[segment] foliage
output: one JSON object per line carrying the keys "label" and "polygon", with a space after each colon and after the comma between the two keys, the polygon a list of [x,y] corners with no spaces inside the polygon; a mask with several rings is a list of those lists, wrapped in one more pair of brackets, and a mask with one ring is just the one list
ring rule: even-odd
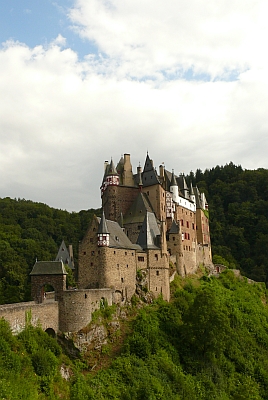
{"label": "foliage", "polygon": [[[110,367],[96,372],[89,372],[82,356],[79,361],[68,360],[55,340],[40,329],[29,326],[17,336],[12,336],[9,326],[4,320],[0,320],[0,397],[8,399],[60,399],[78,400],[82,399],[151,400],[209,399],[227,400],[248,399],[261,400],[267,398],[268,385],[268,310],[266,305],[267,295],[264,284],[250,284],[243,278],[238,279],[231,270],[226,270],[217,278],[212,277],[183,279],[178,277],[174,281],[173,286],[172,302],[168,303],[162,300],[146,306],[139,310],[136,318],[132,318],[132,331],[127,337],[120,355],[114,359]],[[73,372],[69,381],[63,381],[59,374],[59,368],[63,362],[68,364]],[[113,354],[111,342],[103,347],[103,354]],[[100,313],[110,308],[104,303]]]}
{"label": "foliage", "polygon": [[[70,213],[66,211],[54,209],[44,204],[21,199],[15,200],[8,198],[0,199],[0,304],[11,303],[30,300],[30,283],[29,274],[36,260],[55,260],[59,246],[64,238],[66,243],[73,244],[74,249],[75,263],[77,263],[78,244],[84,235],[90,221],[95,213],[100,216],[100,210],[83,210],[78,213]],[[67,276],[69,286],[75,286],[74,281],[71,276]]]}

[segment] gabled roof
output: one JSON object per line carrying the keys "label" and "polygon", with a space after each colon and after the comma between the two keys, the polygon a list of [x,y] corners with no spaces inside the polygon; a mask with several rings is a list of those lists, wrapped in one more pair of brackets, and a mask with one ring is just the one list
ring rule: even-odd
{"label": "gabled roof", "polygon": [[36,262],[30,274],[31,276],[38,275],[67,275],[64,265],[62,261],[36,261]]}
{"label": "gabled roof", "polygon": [[[124,232],[123,230],[117,222],[109,220],[106,220],[107,228],[109,235],[109,247],[119,248],[126,249],[130,249],[143,250],[137,245],[132,243]],[[98,218],[99,223],[101,222],[101,218]]]}
{"label": "gabled roof", "polygon": [[142,174],[142,183],[144,187],[149,186],[155,185],[156,184],[160,184],[160,181],[157,174],[156,170],[154,169],[152,160],[149,157],[148,152],[146,158],[145,162],[144,167]]}
{"label": "gabled roof", "polygon": [[137,243],[144,249],[156,249],[160,248],[156,245],[157,241],[157,237],[161,236],[160,235],[160,231],[154,214],[155,213],[147,212],[143,222],[143,224],[138,237]]}
{"label": "gabled roof", "polygon": [[66,246],[64,240],[63,240],[59,248],[58,253],[56,257],[55,261],[63,261],[63,263],[67,265],[72,269],[74,269],[74,265]]}
{"label": "gabled roof", "polygon": [[150,158],[148,154],[147,152],[147,154],[144,166],[143,172],[147,172],[152,170],[154,169],[152,160]]}
{"label": "gabled roof", "polygon": [[152,212],[153,212],[153,210],[148,198],[146,194],[140,192],[125,215],[123,220],[124,224],[133,223],[142,223],[146,214],[147,211]]}

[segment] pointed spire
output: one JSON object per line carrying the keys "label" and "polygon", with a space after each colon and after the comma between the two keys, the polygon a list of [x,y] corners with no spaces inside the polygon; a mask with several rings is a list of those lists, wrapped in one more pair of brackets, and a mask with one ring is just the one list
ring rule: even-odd
{"label": "pointed spire", "polygon": [[109,231],[108,230],[105,216],[104,211],[103,212],[99,225],[97,233],[100,234],[109,234]]}
{"label": "pointed spire", "polygon": [[172,170],[172,174],[170,186],[178,186],[175,178],[174,171],[175,170]]}
{"label": "pointed spire", "polygon": [[118,175],[118,174],[115,167],[113,160],[111,158],[111,162],[108,169],[108,173],[106,174],[111,175]]}

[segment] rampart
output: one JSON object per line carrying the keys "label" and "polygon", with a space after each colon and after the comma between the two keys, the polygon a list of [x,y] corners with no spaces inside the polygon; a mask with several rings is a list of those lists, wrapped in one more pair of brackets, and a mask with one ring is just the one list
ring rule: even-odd
{"label": "rampart", "polygon": [[33,301],[29,302],[0,305],[0,318],[3,318],[9,322],[13,333],[18,333],[24,329],[27,323],[36,326],[41,326],[43,330],[53,329],[55,333],[60,332],[77,332],[91,322],[93,312],[106,304],[110,306],[112,303],[113,289],[83,289],[81,290],[69,290],[63,291],[59,301],[54,301],[53,296],[47,293],[46,300],[42,303],[37,303]]}
{"label": "rampart", "polygon": [[0,308],[0,318],[4,317],[3,318],[8,321],[11,327],[13,333],[18,333],[24,329],[27,323],[30,323],[34,326],[41,326],[43,330],[50,328],[57,332],[58,332],[59,328],[59,315],[58,302],[54,301],[50,301],[40,304],[38,304],[32,301],[33,302],[28,302],[11,304],[1,305]]}

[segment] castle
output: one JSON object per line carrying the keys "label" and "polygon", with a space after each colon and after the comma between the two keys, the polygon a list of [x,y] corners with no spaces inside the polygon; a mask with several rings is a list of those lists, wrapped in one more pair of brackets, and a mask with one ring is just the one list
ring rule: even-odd
{"label": "castle", "polygon": [[125,154],[115,167],[113,160],[104,163],[104,175],[101,187],[101,191],[103,215],[101,219],[95,218],[80,245],[79,252],[78,284],[80,288],[112,288],[114,292],[114,301],[118,302],[131,299],[136,289],[136,280],[137,270],[146,271],[148,290],[157,297],[160,293],[165,300],[169,300],[170,261],[176,266],[177,273],[183,276],[196,271],[199,265],[212,265],[208,215],[208,207],[204,193],[200,194],[198,188],[187,185],[184,175],[177,176],[160,165],[158,174],[154,167],[153,162],[147,154],[143,170],[139,165],[136,174],[133,173],[129,154]]}
{"label": "castle", "polygon": [[[104,163],[104,174],[101,186],[102,218],[94,217],[79,247],[77,275],[77,286],[75,290],[66,288],[66,271],[61,255],[72,264],[68,265],[72,268],[73,254],[69,255],[64,243],[62,242],[56,261],[36,262],[31,273],[32,291],[33,302],[22,303],[0,307],[0,315],[8,319],[14,331],[18,331],[25,326],[25,311],[30,309],[32,321],[35,325],[39,321],[45,330],[51,328],[56,332],[76,332],[86,326],[91,320],[92,312],[106,302],[109,306],[113,303],[123,304],[131,299],[137,288],[137,274],[142,274],[147,289],[155,297],[161,296],[169,302],[172,265],[181,276],[195,272],[200,265],[211,267],[212,262],[208,214],[208,205],[204,194],[191,184],[187,185],[183,173],[178,176],[161,165],[158,174],[148,153],[143,167],[138,166],[134,175],[129,154],[125,154],[115,167],[113,160]],[[47,299],[43,290],[48,283],[55,291],[52,299],[49,293]]]}

